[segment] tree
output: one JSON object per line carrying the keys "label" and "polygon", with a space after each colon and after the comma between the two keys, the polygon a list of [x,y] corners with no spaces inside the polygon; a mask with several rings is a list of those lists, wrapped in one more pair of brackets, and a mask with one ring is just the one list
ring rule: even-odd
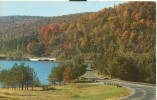
{"label": "tree", "polygon": [[58,75],[58,71],[57,67],[53,67],[49,76],[48,75],[48,80],[53,83],[59,81],[59,78],[57,78],[61,76]]}
{"label": "tree", "polygon": [[3,69],[0,74],[0,81],[4,87],[8,87],[9,89],[9,82],[10,82],[8,74],[9,73],[8,70],[4,69]]}
{"label": "tree", "polygon": [[63,76],[63,81],[66,83],[70,82],[72,79],[72,69],[69,67],[67,67],[63,72],[62,78]]}
{"label": "tree", "polygon": [[62,63],[64,62],[60,63],[58,67],[53,67],[49,76],[48,75],[48,79],[51,83],[60,82],[60,84],[63,80],[63,76],[62,78],[63,72],[68,65],[69,67],[71,63]]}
{"label": "tree", "polygon": [[34,45],[32,42],[27,45],[27,50],[28,54],[32,54],[32,50]]}
{"label": "tree", "polygon": [[82,75],[86,72],[86,64],[85,66],[83,57],[79,56],[75,56],[73,59],[73,67],[72,68],[73,72],[72,70],[73,75],[73,79],[76,79]]}
{"label": "tree", "polygon": [[88,39],[87,41],[87,36],[85,36],[82,38],[81,45],[79,46],[84,47],[87,45]]}
{"label": "tree", "polygon": [[32,42],[28,44],[27,47],[27,52],[32,55],[39,56],[40,56],[45,53],[45,46],[41,43]]}
{"label": "tree", "polygon": [[83,64],[84,60],[79,56],[75,57],[74,56],[73,62],[64,62],[60,63],[58,67],[53,67],[49,76],[48,75],[48,80],[52,83],[65,81],[66,82],[71,82],[69,81],[74,80],[76,79],[82,75],[86,72],[86,65]]}
{"label": "tree", "polygon": [[38,77],[37,79],[37,75],[34,70],[35,69],[28,67],[30,66],[25,66],[24,63],[22,63],[19,65],[18,65],[15,63],[13,67],[11,69],[7,70],[5,70],[5,69],[0,72],[0,82],[1,82],[3,86],[8,87],[8,88],[11,87],[15,89],[18,87],[20,88],[20,86],[23,91],[24,87],[28,90],[28,87],[31,86],[32,86],[32,90],[35,82],[35,84],[40,84]]}

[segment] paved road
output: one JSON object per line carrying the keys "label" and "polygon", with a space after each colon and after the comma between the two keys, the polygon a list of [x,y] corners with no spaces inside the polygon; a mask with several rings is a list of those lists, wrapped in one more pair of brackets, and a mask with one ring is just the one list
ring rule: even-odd
{"label": "paved road", "polygon": [[156,94],[156,88],[154,86],[142,85],[129,82],[120,82],[112,80],[96,80],[99,82],[111,83],[118,84],[122,86],[128,87],[132,89],[132,94],[129,96],[122,98],[118,99],[121,100],[156,100],[156,96],[155,98]]}
{"label": "paved road", "polygon": [[95,76],[96,71],[87,71],[85,75],[84,76],[84,77],[96,80],[98,84],[99,83],[102,84],[107,83],[105,84],[110,83],[119,84],[119,85],[127,87],[131,89],[132,91],[131,95],[127,96],[128,97],[119,98],[119,100],[156,100],[156,87],[154,86],[150,86],[146,85],[136,84],[131,82],[121,81],[109,80],[99,79],[99,78]]}

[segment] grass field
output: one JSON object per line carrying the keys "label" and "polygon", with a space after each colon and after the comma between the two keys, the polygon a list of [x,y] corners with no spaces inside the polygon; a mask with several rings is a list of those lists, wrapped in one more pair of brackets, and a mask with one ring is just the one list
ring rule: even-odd
{"label": "grass field", "polygon": [[8,89],[10,90],[4,89],[0,89],[0,100],[16,99],[23,100],[113,100],[118,97],[124,96],[129,94],[129,90],[127,88],[121,87],[112,86],[108,85],[104,85],[81,83],[74,83],[72,84],[71,84],[63,86],[55,86],[55,90],[48,90],[42,91],[41,88],[35,88],[37,89],[33,91],[29,90],[30,91],[24,90],[16,90]]}

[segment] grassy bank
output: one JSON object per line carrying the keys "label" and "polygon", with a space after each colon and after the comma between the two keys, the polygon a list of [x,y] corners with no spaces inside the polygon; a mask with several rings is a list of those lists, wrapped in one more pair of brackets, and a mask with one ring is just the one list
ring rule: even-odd
{"label": "grassy bank", "polygon": [[103,85],[90,84],[82,83],[75,83],[71,84],[63,86],[55,86],[55,90],[52,90],[42,91],[41,88],[35,88],[37,89],[33,91],[29,90],[31,91],[14,90],[0,89],[0,99],[16,99],[29,100],[27,99],[34,100],[39,100],[37,99],[44,100],[99,100],[110,99],[114,99],[118,97],[124,96],[129,94],[129,90],[125,88],[119,88],[115,86]]}

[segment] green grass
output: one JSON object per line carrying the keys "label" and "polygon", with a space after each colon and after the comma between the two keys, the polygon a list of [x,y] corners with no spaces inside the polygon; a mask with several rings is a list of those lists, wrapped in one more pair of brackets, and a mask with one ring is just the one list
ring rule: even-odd
{"label": "green grass", "polygon": [[27,99],[34,100],[42,100],[40,99],[47,100],[101,100],[110,99],[114,99],[118,97],[124,96],[129,94],[129,90],[128,89],[123,87],[119,88],[115,86],[105,85],[92,84],[82,83],[73,83],[63,86],[55,86],[56,90],[52,90],[42,91],[39,89],[35,91],[30,91],[14,90],[0,89],[0,100],[2,96],[3,97],[2,99],[18,98],[24,100],[29,100]]}

